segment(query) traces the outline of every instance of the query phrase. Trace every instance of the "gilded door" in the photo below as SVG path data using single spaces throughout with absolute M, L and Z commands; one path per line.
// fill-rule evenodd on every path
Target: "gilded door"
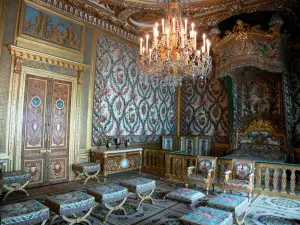
M 31 75 L 27 75 L 26 80 L 24 105 L 23 126 L 22 157 L 22 161 L 23 169 L 31 173 L 32 177 L 31 186 L 37 186 L 68 181 L 69 132 L 70 105 L 71 101 L 71 92 L 72 86 L 71 82 L 64 81 L 50 78 Z

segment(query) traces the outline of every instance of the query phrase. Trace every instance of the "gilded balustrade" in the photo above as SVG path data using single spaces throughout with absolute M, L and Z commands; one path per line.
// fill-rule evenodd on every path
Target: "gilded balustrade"
M 299 193 L 296 194 L 296 184 L 300 185 L 299 177 L 300 171 L 300 165 L 298 164 L 276 163 L 256 162 L 255 167 L 256 167 L 255 186 L 255 192 L 267 195 L 285 197 L 298 198 L 300 199 Z M 298 172 L 298 180 L 296 175 Z
M 144 148 L 143 155 L 143 169 L 148 171 L 149 170 L 159 172 L 163 174 L 167 173 L 166 172 L 166 154 L 171 150 L 164 149 L 146 148 Z
M 255 193 L 273 196 L 286 197 L 294 199 L 300 199 L 299 193 L 297 193 L 297 185 L 300 185 L 300 164 L 273 163 L 269 162 L 256 161 L 255 166 Z M 149 170 L 146 172 L 158 171 L 166 177 L 171 179 L 180 180 L 185 180 L 187 173 L 187 167 L 194 166 L 197 155 L 192 155 L 188 154 L 184 151 L 174 151 L 159 149 L 153 149 L 145 148 L 143 156 L 143 168 Z M 214 182 L 216 187 L 222 187 L 224 179 L 224 170 L 232 169 L 231 158 L 221 157 L 217 159 L 217 167 L 215 170 Z

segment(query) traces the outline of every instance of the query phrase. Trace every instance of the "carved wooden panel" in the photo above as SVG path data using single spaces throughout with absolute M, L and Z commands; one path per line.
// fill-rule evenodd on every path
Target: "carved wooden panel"
M 31 75 L 27 75 L 25 83 L 25 90 L 23 118 L 23 126 L 22 159 L 22 164 L 24 171 L 31 173 L 32 179 L 31 186 L 36 186 L 44 184 L 44 177 L 45 157 L 45 150 L 46 146 L 45 137 L 45 127 L 46 105 L 46 101 L 48 89 L 48 80 L 47 78 Z
M 49 129 L 48 136 L 49 140 L 48 142 L 49 146 L 47 147 L 49 152 L 48 155 L 48 171 L 49 183 L 54 183 L 67 181 L 68 177 L 69 159 L 68 161 L 69 151 L 69 124 L 71 101 L 71 92 L 72 86 L 71 82 L 64 81 L 60 80 L 51 80 L 51 91 L 50 98 L 48 124 L 50 124 Z

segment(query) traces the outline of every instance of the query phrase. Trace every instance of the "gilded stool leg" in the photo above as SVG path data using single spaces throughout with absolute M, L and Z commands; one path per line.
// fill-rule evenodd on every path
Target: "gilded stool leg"
M 112 212 L 120 209 L 123 210 L 124 214 L 127 215 L 127 214 L 123 206 L 123 205 L 125 202 L 127 198 L 126 196 L 124 199 L 119 205 L 113 206 L 107 203 L 108 204 L 104 204 L 107 209 L 108 207 L 109 211 L 110 212 L 108 212 L 104 221 L 106 221 L 109 216 Z
M 71 225 L 83 222 L 89 225 L 91 225 L 90 221 L 86 218 L 89 216 L 93 209 L 96 205 L 92 207 L 83 215 L 83 216 L 75 218 L 70 218 L 64 215 L 62 215 L 62 218 L 67 222 L 69 222 L 69 225 Z
M 11 185 L 6 185 L 2 186 L 7 190 L 8 190 L 8 191 L 5 196 L 3 200 L 4 202 L 6 198 L 6 197 L 13 192 L 17 191 L 21 191 L 25 193 L 27 197 L 28 196 L 29 196 L 28 192 L 25 189 L 26 186 L 28 185 L 29 181 L 28 181 L 21 186 L 20 183 L 16 183 Z
M 86 185 L 86 183 L 89 179 L 94 178 L 96 178 L 99 184 L 99 180 L 97 176 L 100 171 L 99 169 L 98 171 L 97 171 L 93 174 L 89 174 L 86 172 L 83 173 L 86 178 L 84 182 L 84 185 Z
M 147 195 L 143 196 L 139 193 L 137 193 L 137 196 L 141 199 L 139 204 L 138 205 L 137 210 L 139 210 L 139 208 L 142 202 L 148 199 L 150 199 L 153 205 L 154 203 L 153 202 L 153 198 L 151 196 L 154 192 L 155 188 L 153 189 L 152 189 L 150 193 Z
M 49 224 L 52 225 L 55 220 L 60 216 L 56 214 L 52 216 L 50 220 Z

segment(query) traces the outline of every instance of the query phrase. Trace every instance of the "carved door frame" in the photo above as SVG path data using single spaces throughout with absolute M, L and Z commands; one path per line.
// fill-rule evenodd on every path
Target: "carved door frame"
M 77 110 L 78 100 L 78 92 L 80 88 L 78 88 L 78 77 L 62 75 L 54 72 L 36 69 L 21 66 L 19 93 L 17 105 L 17 122 L 15 140 L 15 153 L 14 164 L 19 166 L 15 169 L 21 169 L 23 165 L 22 164 L 22 144 L 23 136 L 22 138 L 23 128 L 23 113 L 24 105 L 25 89 L 26 75 L 28 74 L 41 77 L 47 78 L 51 78 L 59 80 L 71 82 L 72 86 L 71 91 L 71 102 L 69 123 L 69 141 L 68 170 L 69 171 L 67 175 L 68 179 L 71 180 L 73 173 L 70 166 L 74 163 L 76 152 L 75 154 L 75 149 L 77 145 L 76 137 L 77 135 L 76 131 L 78 126 L 78 121 L 77 119 L 79 115 L 79 111 Z

